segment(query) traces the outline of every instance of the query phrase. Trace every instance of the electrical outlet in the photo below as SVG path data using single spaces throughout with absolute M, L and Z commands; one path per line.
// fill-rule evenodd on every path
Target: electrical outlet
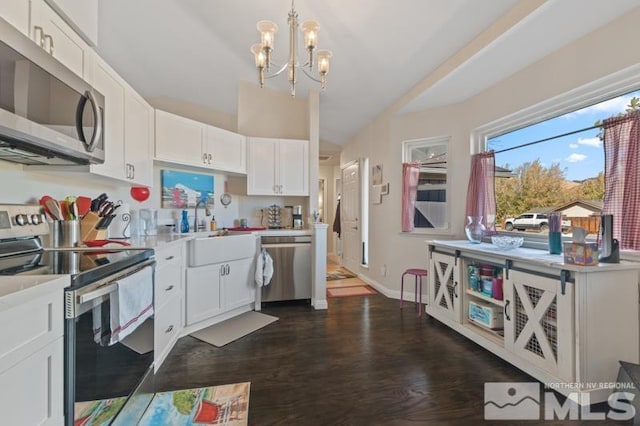
M 385 264 L 381 266 L 380 270 L 380 274 L 384 277 L 386 277 L 387 273 L 387 265 Z

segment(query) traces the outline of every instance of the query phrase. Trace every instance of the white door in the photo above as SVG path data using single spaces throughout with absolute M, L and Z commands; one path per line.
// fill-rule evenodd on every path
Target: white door
M 429 300 L 428 304 L 431 309 L 437 310 L 448 318 L 457 322 L 461 321 L 461 297 L 462 286 L 460 282 L 460 260 L 456 260 L 454 256 L 438 253 L 432 253 L 431 256 L 429 275 Z M 405 277 L 405 283 L 412 283 L 410 277 Z
M 359 163 L 355 162 L 342 168 L 342 185 L 341 208 L 341 227 L 343 243 L 343 263 L 348 269 L 357 270 L 357 266 L 361 263 L 361 255 L 360 212 L 360 182 Z
M 242 135 L 212 126 L 207 126 L 206 131 L 206 148 L 204 151 L 208 154 L 212 154 L 211 167 L 217 170 L 242 173 L 246 173 L 246 137 Z
M 225 310 L 234 309 L 249 304 L 255 300 L 255 287 L 251 272 L 253 259 L 249 258 L 226 262 L 226 267 L 223 271 L 223 284 L 224 288 L 223 295 L 224 301 L 223 306 Z
M 222 311 L 221 284 L 222 264 L 213 264 L 194 268 L 188 268 L 186 278 L 186 325 L 192 325 L 200 321 L 208 319 L 216 315 Z

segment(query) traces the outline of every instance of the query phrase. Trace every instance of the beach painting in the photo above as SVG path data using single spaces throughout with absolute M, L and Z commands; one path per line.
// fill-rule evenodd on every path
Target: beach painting
M 207 424 L 211 425 L 244 426 L 248 425 L 248 413 L 250 382 L 217 386 L 156 393 L 149 406 L 138 424 L 140 426 L 190 426 Z
M 80 402 L 75 403 L 74 412 L 74 426 L 105 426 L 110 425 L 123 406 L 127 398 L 125 397 L 118 398 Z
M 186 172 L 171 170 L 161 170 L 161 183 L 162 189 L 161 208 L 193 208 L 201 198 L 206 197 L 209 203 L 212 203 L 214 199 L 214 176 L 205 174 Z

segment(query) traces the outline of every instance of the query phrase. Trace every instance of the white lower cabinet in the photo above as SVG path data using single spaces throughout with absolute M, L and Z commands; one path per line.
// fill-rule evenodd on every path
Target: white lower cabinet
M 179 243 L 156 249 L 156 267 L 154 289 L 154 371 L 158 371 L 167 356 L 175 344 L 183 327 L 183 305 L 182 301 L 184 268 L 183 243 Z
M 0 329 L 0 400 L 0 425 L 64 425 L 64 346 L 63 342 L 64 308 L 63 288 L 70 284 L 68 277 L 53 278 L 49 278 L 36 287 L 26 289 L 0 298 L 0 323 L 4 325 Z M 36 277 L 25 277 L 23 281 L 40 279 Z
M 221 283 L 223 264 L 214 264 L 187 269 L 186 282 L 186 326 L 192 325 L 200 321 L 208 319 L 222 312 Z
M 574 314 L 573 303 L 573 285 L 567 285 L 562 295 L 560 280 L 518 271 L 510 271 L 509 278 L 504 285 L 504 339 L 506 348 L 531 363 L 566 381 L 574 380 L 573 367 L 573 318 Z
M 253 266 L 252 259 L 247 258 L 228 262 L 224 265 L 225 273 L 221 282 L 223 287 L 222 296 L 223 294 L 223 305 L 226 310 L 234 309 L 241 306 L 251 303 L 255 300 L 255 285 L 252 278 Z
M 63 364 L 63 338 L 60 337 L 49 345 L 30 355 L 8 370 L 0 373 L 0 417 L 4 425 L 54 425 L 59 426 L 64 423 L 63 402 L 64 371 Z
M 461 321 L 460 275 L 460 269 L 458 266 L 458 260 L 453 256 L 445 255 L 438 253 L 433 253 L 429 265 L 429 277 L 430 282 L 429 289 L 429 304 L 433 309 L 438 311 L 443 315 L 452 320 L 457 322 Z
M 582 404 L 604 402 L 613 390 L 607 385 L 616 382 L 620 360 L 635 363 L 640 363 L 640 326 L 638 319 L 640 312 L 638 301 L 640 263 L 625 262 L 587 267 L 564 264 L 562 256 L 551 256 L 544 250 L 520 249 L 504 252 L 489 244 L 470 244 L 466 241 L 429 241 L 429 299 L 425 312 L 544 383 L 561 384 L 555 387 L 557 391 Z M 495 284 L 485 271 L 493 271 L 495 277 L 503 277 L 502 294 L 494 298 L 489 283 Z M 470 278 L 470 270 L 480 271 L 479 281 L 486 285 L 474 288 L 475 279 Z

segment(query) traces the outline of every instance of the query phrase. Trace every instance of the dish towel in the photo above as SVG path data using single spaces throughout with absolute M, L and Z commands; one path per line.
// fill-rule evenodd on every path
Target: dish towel
M 122 279 L 117 282 L 118 287 L 117 296 L 110 299 L 110 317 L 111 333 L 110 346 L 121 340 L 130 334 L 149 317 L 153 315 L 153 268 L 149 266 L 135 273 Z
M 273 275 L 274 270 L 273 267 L 273 259 L 266 250 L 267 249 L 262 249 L 258 255 L 256 263 L 255 280 L 257 286 L 261 287 L 269 285 Z

